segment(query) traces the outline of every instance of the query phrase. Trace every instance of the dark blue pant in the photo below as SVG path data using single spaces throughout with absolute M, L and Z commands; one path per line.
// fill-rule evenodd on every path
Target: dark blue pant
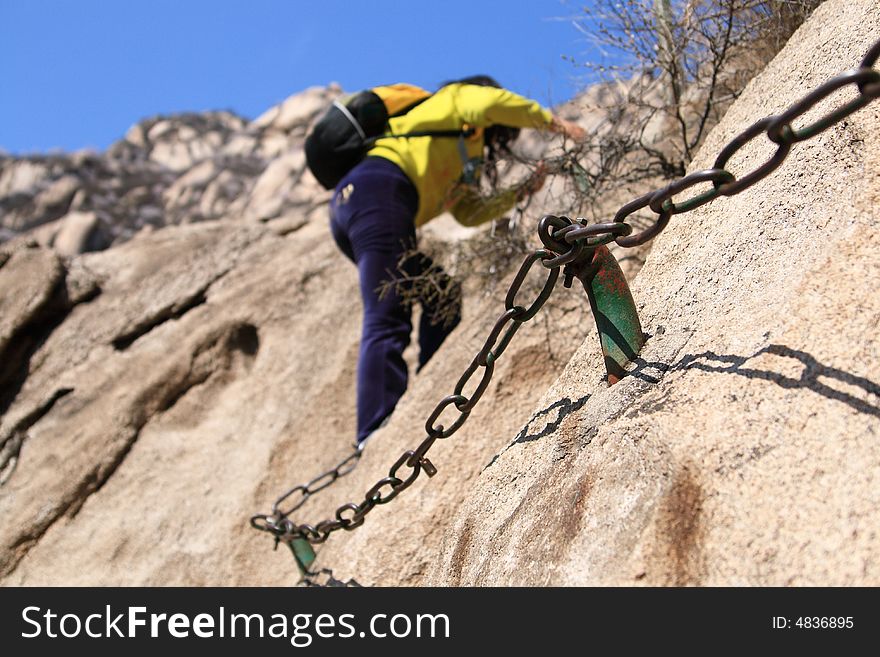
M 331 232 L 338 246 L 358 267 L 364 315 L 357 374 L 357 441 L 363 441 L 392 411 L 407 387 L 408 373 L 402 354 L 409 343 L 412 326 L 410 308 L 403 304 L 399 295 L 393 290 L 380 299 L 377 290 L 383 282 L 398 274 L 401 254 L 415 246 L 414 218 L 418 208 L 418 194 L 411 182 L 395 164 L 381 158 L 367 158 L 351 170 L 337 186 L 330 204 Z M 457 318 L 451 327 L 432 323 L 433 308 L 421 299 L 422 312 L 419 329 L 419 368 L 426 363 L 457 324 Z M 408 258 L 402 270 L 415 277 L 433 265 L 427 256 Z

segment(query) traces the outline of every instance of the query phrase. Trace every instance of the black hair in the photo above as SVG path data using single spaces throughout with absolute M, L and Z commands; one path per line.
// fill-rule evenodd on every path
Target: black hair
M 497 124 L 485 128 L 484 135 L 485 152 L 484 157 L 484 169 L 488 180 L 494 189 L 497 184 L 497 163 L 500 158 L 511 153 L 511 144 L 516 140 L 520 133 L 520 128 Z M 502 88 L 499 82 L 489 75 L 481 74 L 444 82 L 440 88 L 453 84 L 466 84 Z

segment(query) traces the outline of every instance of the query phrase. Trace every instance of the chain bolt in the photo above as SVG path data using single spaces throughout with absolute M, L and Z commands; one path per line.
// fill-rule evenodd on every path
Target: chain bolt
M 429 478 L 434 476 L 437 472 L 437 468 L 433 464 L 427 457 L 423 457 L 419 462 L 422 468 L 422 469 Z

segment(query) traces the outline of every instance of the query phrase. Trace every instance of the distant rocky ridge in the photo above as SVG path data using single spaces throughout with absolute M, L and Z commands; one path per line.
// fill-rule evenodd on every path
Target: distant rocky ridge
M 300 92 L 251 122 L 230 112 L 193 113 L 151 118 L 137 123 L 104 153 L 84 152 L 16 157 L 0 154 L 0 243 L 28 233 L 32 239 L 66 256 L 103 249 L 130 239 L 137 231 L 170 225 L 222 219 L 270 220 L 292 213 L 303 216 L 326 201 L 327 196 L 311 177 L 300 181 L 305 166 L 302 145 L 308 125 L 340 90 L 333 85 Z

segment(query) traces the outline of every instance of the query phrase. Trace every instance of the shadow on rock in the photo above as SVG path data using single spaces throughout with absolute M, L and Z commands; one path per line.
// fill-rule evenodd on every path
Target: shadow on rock
M 336 578 L 332 570 L 328 568 L 323 568 L 319 570 L 307 573 L 302 582 L 304 586 L 318 588 L 331 588 L 342 587 L 351 588 L 355 587 L 360 588 L 364 587 L 353 578 L 345 581 Z
M 736 374 L 751 379 L 763 379 L 788 389 L 806 388 L 829 399 L 842 402 L 861 413 L 880 417 L 880 385 L 866 378 L 821 363 L 808 353 L 790 348 L 784 345 L 770 344 L 751 356 L 721 355 L 709 351 L 698 354 L 686 355 L 673 369 L 677 370 L 698 369 L 709 372 Z M 744 367 L 749 361 L 765 354 L 770 354 L 799 361 L 804 366 L 799 378 L 789 377 L 773 370 Z M 829 379 L 862 389 L 877 398 L 877 402 L 873 403 L 859 398 L 847 392 L 835 388 L 821 381 L 822 378 Z
M 483 468 L 484 471 L 493 465 L 498 459 L 503 454 L 514 445 L 527 442 L 535 441 L 554 433 L 559 427 L 564 419 L 569 415 L 581 409 L 589 399 L 591 395 L 586 395 L 574 401 L 567 397 L 561 399 L 535 414 L 525 425 L 508 446 L 498 454 L 493 457 L 492 461 Z M 555 411 L 557 412 L 556 418 L 550 422 L 546 422 L 541 430 L 535 430 L 539 419 L 549 415 Z

